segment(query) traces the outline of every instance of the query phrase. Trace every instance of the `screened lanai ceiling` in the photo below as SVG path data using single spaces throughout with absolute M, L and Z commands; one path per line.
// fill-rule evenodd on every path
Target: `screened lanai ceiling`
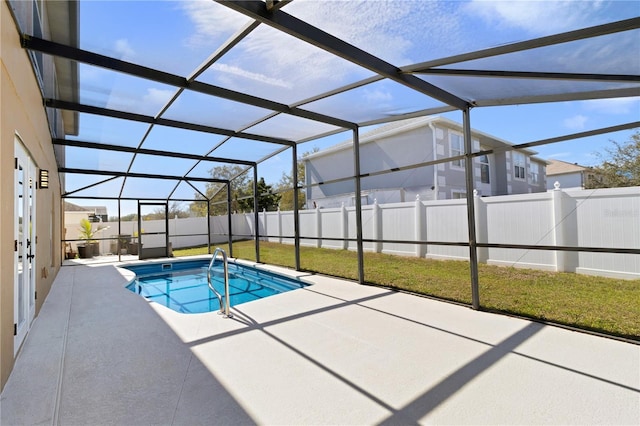
M 637 2 L 549 2 L 541 9 L 540 2 L 380 1 L 204 1 L 77 1 L 61 7 L 64 13 L 51 15 L 51 34 L 37 34 L 22 24 L 24 48 L 55 57 L 59 89 L 45 85 L 43 96 L 47 111 L 75 118 L 67 133 L 52 131 L 66 195 L 129 199 L 193 199 L 195 194 L 204 195 L 214 167 L 234 164 L 248 169 L 280 159 L 284 171 L 291 170 L 301 144 L 335 135 L 343 139 L 352 138 L 352 130 L 396 120 L 451 111 L 505 105 L 640 96 L 640 10 Z

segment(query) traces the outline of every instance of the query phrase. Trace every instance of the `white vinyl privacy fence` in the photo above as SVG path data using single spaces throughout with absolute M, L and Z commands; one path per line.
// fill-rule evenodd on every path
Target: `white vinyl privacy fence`
M 554 246 L 598 248 L 640 249 L 640 187 L 593 190 L 554 190 L 544 193 L 488 197 L 475 197 L 477 242 L 498 245 Z M 365 251 L 432 258 L 469 260 L 469 250 L 467 246 L 445 245 L 449 243 L 467 243 L 468 239 L 466 200 L 449 200 L 423 201 L 362 206 L 363 239 L 380 241 L 364 241 Z M 640 278 L 640 255 L 623 253 L 602 253 L 514 248 L 485 247 L 478 249 L 478 258 L 481 263 L 625 278 Z M 354 206 L 328 209 L 303 210 L 299 212 L 301 245 L 337 249 L 356 250 L 356 219 Z M 262 240 L 293 245 L 294 226 L 293 212 L 289 211 L 259 213 L 259 233 Z M 254 236 L 254 214 L 238 214 L 233 216 L 233 235 Z M 212 228 L 227 233 L 227 217 L 211 217 Z M 416 245 L 417 241 L 430 242 Z
M 640 187 L 590 190 L 554 190 L 544 193 L 486 197 L 475 197 L 477 242 L 500 245 L 519 245 L 640 249 Z M 469 260 L 469 248 L 458 244 L 468 243 L 466 200 L 417 201 L 411 202 L 362 206 L 363 239 L 365 251 L 429 258 Z M 625 278 L 640 278 L 640 254 L 602 253 L 494 247 L 479 247 L 478 258 L 481 263 Z M 335 249 L 356 250 L 356 214 L 354 206 L 299 211 L 300 245 Z M 294 215 L 292 211 L 260 212 L 258 217 L 260 240 L 294 245 Z M 205 217 L 169 220 L 170 241 L 174 249 L 207 244 L 207 223 Z M 234 239 L 253 238 L 255 218 L 253 213 L 232 215 L 232 231 Z M 228 221 L 226 216 L 210 217 L 211 244 L 225 244 L 228 240 Z M 164 229 L 164 220 L 143 221 L 143 230 L 152 233 Z M 122 222 L 121 234 L 135 235 L 138 222 Z M 109 228 L 104 237 L 117 233 L 118 223 L 105 223 Z M 101 252 L 109 252 L 108 241 L 103 241 Z

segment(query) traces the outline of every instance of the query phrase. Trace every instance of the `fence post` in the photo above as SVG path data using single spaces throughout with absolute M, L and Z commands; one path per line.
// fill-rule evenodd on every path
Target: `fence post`
M 554 184 L 554 190 L 552 191 L 552 206 L 554 238 L 554 246 L 566 246 L 564 223 L 563 192 L 560 188 L 560 184 L 557 180 Z M 557 250 L 555 251 L 556 271 L 558 272 L 562 272 L 566 271 L 566 252 Z
M 322 233 L 322 222 L 320 209 L 317 205 L 315 210 L 316 228 L 316 244 L 315 244 L 317 248 L 321 248 L 322 244 L 322 239 L 321 241 Z
M 373 249 L 375 253 L 380 253 L 382 250 L 382 243 L 377 240 L 382 239 L 382 226 L 381 209 L 376 199 L 374 199 L 373 210 L 372 212 L 373 216 L 373 239 L 376 240 L 373 244 Z
M 343 240 L 343 249 L 348 249 L 349 243 L 347 239 L 348 239 L 348 213 L 344 202 L 342 202 L 341 207 L 341 232 Z
M 421 241 L 426 239 L 424 232 L 426 228 L 424 225 L 423 216 L 423 205 L 420 199 L 419 193 L 416 196 L 414 214 L 414 235 L 416 241 Z M 415 253 L 416 257 L 420 258 L 425 257 L 426 253 L 426 247 L 422 244 L 415 244 Z
M 476 189 L 474 189 L 474 199 L 475 217 L 476 237 L 477 243 L 488 243 L 487 209 L 486 206 L 481 197 Z M 489 249 L 486 247 L 477 247 L 477 258 L 479 263 L 487 263 L 489 256 Z
M 278 207 L 277 212 L 277 227 L 278 243 L 282 245 L 282 216 L 281 212 L 280 207 Z

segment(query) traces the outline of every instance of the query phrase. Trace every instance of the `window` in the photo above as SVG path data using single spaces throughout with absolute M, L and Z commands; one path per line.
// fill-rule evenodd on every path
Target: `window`
M 457 133 L 450 132 L 450 138 L 449 136 L 450 146 L 450 156 L 454 157 L 455 156 L 464 155 L 464 143 L 462 135 Z M 464 159 L 457 159 L 452 161 L 453 166 L 458 167 L 464 167 L 465 165 Z
M 488 155 L 483 155 L 479 157 L 480 165 L 480 171 L 481 183 L 489 184 L 490 182 L 490 177 L 489 160 Z
M 535 162 L 532 161 L 530 165 L 531 175 L 531 183 L 534 184 L 540 184 L 540 167 L 539 163 Z
M 453 192 L 452 190 L 452 199 L 466 199 L 466 192 L 462 191 L 458 191 L 454 190 Z
M 513 152 L 514 175 L 515 179 L 522 179 L 522 180 L 526 179 L 525 170 L 525 154 L 518 152 Z

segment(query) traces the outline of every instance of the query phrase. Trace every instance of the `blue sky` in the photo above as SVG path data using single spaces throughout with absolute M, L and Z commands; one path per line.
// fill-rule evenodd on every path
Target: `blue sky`
M 558 33 L 640 15 L 640 1 L 369 1 L 365 2 L 341 1 L 295 0 L 283 10 L 399 66 Z M 81 6 L 81 48 L 186 76 L 248 20 L 208 0 L 194 1 L 82 1 Z M 321 92 L 368 77 L 372 73 L 262 25 L 198 79 L 205 82 L 289 104 Z M 520 143 L 640 120 L 640 98 L 619 99 L 476 108 L 471 111 L 472 127 L 514 143 Z M 551 48 L 526 56 L 516 56 L 515 69 L 584 72 L 586 66 L 600 73 L 614 68 L 617 72 L 640 73 L 640 33 L 636 30 L 613 42 L 605 37 L 590 44 L 576 42 L 569 51 L 560 52 Z M 174 91 L 171 87 L 123 76 L 100 69 L 82 66 L 79 74 L 84 87 L 81 101 L 108 107 L 155 115 Z M 304 107 L 312 110 L 359 121 L 383 115 L 440 105 L 438 101 L 410 93 L 403 87 L 388 81 L 361 88 L 353 94 L 334 97 Z M 255 119 L 266 115 L 265 110 L 225 101 L 213 101 L 196 94 L 189 94 L 176 102 L 167 112 L 166 117 L 187 120 L 238 130 Z M 609 140 L 627 141 L 632 131 L 535 148 L 540 157 L 592 165 L 599 161 L 593 154 L 611 145 Z M 145 128 L 132 124 L 122 131 L 91 117 L 85 117 L 80 124 L 92 129 L 92 140 L 136 146 Z M 158 128 L 145 146 L 163 149 L 179 146 L 185 152 L 199 153 L 219 137 L 209 135 L 193 137 L 199 141 L 188 145 Z M 258 168 L 269 184 L 277 182 L 284 171 L 290 170 L 290 153 L 278 155 Z M 303 137 L 310 131 L 331 130 L 322 126 L 296 122 L 289 125 L 292 139 Z M 329 146 L 350 137 L 343 134 L 299 146 L 299 153 Z M 287 121 L 280 118 L 248 131 L 267 135 L 276 125 L 286 133 Z M 460 122 L 460 113 L 448 113 L 447 117 Z M 105 155 L 96 162 L 120 161 Z M 263 153 L 257 147 L 251 149 L 251 156 L 259 156 Z M 237 148 L 223 146 L 225 155 Z

